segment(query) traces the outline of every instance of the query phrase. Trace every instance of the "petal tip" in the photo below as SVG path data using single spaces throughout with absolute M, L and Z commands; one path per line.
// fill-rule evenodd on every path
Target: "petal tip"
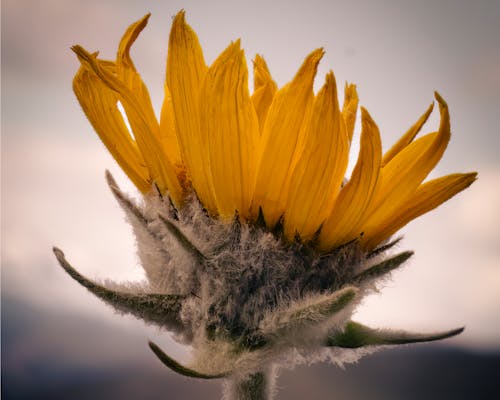
M 374 123 L 373 119 L 367 109 L 363 106 L 360 107 L 361 113 L 362 121 L 365 121 L 367 123 Z
M 265 63 L 263 56 L 257 53 L 252 61 L 255 66 L 259 66 Z
M 185 11 L 186 10 L 182 9 L 177 12 L 177 13 L 174 17 L 174 23 L 178 22 L 179 23 L 185 22 Z
M 465 187 L 468 187 L 474 183 L 478 178 L 478 172 L 473 171 L 475 172 L 466 173 L 464 177 L 467 183 L 467 186 Z
M 436 91 L 434 91 L 434 95 L 437 102 L 439 103 L 441 109 L 442 108 L 448 108 L 447 102 L 446 102 L 440 94 Z
M 335 76 L 333 70 L 329 70 L 327 74 L 326 75 L 326 79 L 325 77 L 326 83 L 330 84 L 335 83 Z
M 320 47 L 311 52 L 308 58 L 310 58 L 312 62 L 317 63 L 321 60 L 325 53 L 324 48 L 322 47 Z

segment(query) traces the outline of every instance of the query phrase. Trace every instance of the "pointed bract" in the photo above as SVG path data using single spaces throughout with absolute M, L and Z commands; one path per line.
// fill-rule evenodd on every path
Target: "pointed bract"
M 265 338 L 270 339 L 280 337 L 287 334 L 300 333 L 302 329 L 306 329 L 311 328 L 328 320 L 349 305 L 354 299 L 359 290 L 354 287 L 346 287 L 335 292 L 315 298 L 306 300 L 302 303 L 294 304 L 285 310 L 274 312 L 261 322 L 260 327 L 261 331 Z
M 455 336 L 463 332 L 464 328 L 460 328 L 448 331 L 426 334 L 378 329 L 373 329 L 359 323 L 352 321 L 348 323 L 343 331 L 332 335 L 328 339 L 325 345 L 333 347 L 351 348 L 356 348 L 369 346 L 392 345 L 400 345 L 405 344 L 427 342 L 445 339 Z
M 93 282 L 86 278 L 71 266 L 60 249 L 54 247 L 53 251 L 60 264 L 71 277 L 95 295 L 120 312 L 131 314 L 148 322 L 167 327 L 174 330 L 182 330 L 182 325 L 179 314 L 182 302 L 185 296 L 150 293 L 145 293 L 139 294 L 115 291 Z
M 375 265 L 369 267 L 355 276 L 354 280 L 358 282 L 363 282 L 369 280 L 378 279 L 399 267 L 409 259 L 414 253 L 410 251 L 407 251 L 387 259 Z
M 207 257 L 189 240 L 179 228 L 168 219 L 163 216 L 164 215 L 159 214 L 158 217 L 162 222 L 166 228 L 179 244 L 201 264 L 207 263 Z
M 192 378 L 205 379 L 205 380 L 218 379 L 223 378 L 231 374 L 229 372 L 227 373 L 211 375 L 202 373 L 182 365 L 162 351 L 161 348 L 154 343 L 150 341 L 148 343 L 150 348 L 155 354 L 162 363 L 173 371 L 181 375 Z

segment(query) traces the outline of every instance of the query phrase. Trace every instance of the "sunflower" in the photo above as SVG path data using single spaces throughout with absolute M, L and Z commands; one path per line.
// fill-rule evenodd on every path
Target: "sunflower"
M 356 85 L 345 84 L 343 106 L 339 104 L 336 80 L 331 70 L 316 95 L 312 88 L 318 65 L 324 53 L 320 47 L 309 54 L 290 83 L 278 89 L 263 57 L 258 54 L 253 61 L 254 91 L 249 91 L 246 59 L 239 40 L 232 42 L 208 67 L 196 34 L 186 22 L 184 10 L 174 17 L 170 34 L 166 69 L 165 96 L 158 121 L 147 89 L 130 56 L 130 48 L 148 22 L 149 14 L 130 26 L 121 39 L 115 61 L 107 61 L 77 45 L 72 48 L 82 64 L 73 81 L 73 89 L 86 116 L 113 157 L 143 196 L 137 203 L 121 192 L 109 172 L 107 178 L 111 189 L 125 211 L 137 237 L 138 252 L 148 280 L 140 287 L 108 287 L 88 280 L 71 267 L 60 250 L 54 250 L 62 266 L 74 278 L 117 309 L 176 332 L 179 338 L 193 346 L 195 359 L 191 368 L 180 365 L 151 342 L 150 347 L 167 366 L 184 375 L 203 378 L 232 377 L 230 388 L 235 398 L 244 398 L 244 390 L 265 391 L 265 372 L 272 365 L 289 362 L 295 352 L 322 354 L 328 351 L 439 339 L 460 333 L 461 329 L 431 335 L 403 334 L 369 328 L 349 319 L 362 297 L 377 288 L 376 283 L 407 260 L 413 253 L 387 254 L 397 241 L 390 238 L 408 222 L 429 211 L 469 186 L 476 178 L 476 173 L 459 173 L 424 181 L 443 155 L 450 138 L 450 120 L 447 102 L 436 92 L 441 122 L 437 131 L 416 138 L 434 108 L 433 104 L 388 151 L 383 154 L 379 129 L 367 110 L 361 107 L 360 150 L 351 176 L 345 177 L 358 107 Z M 332 356 L 336 362 L 347 361 L 344 352 Z

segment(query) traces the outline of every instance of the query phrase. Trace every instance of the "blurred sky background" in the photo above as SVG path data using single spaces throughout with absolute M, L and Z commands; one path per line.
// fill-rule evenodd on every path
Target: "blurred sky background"
M 340 88 L 347 81 L 357 84 L 361 104 L 368 109 L 380 128 L 385 150 L 426 110 L 436 89 L 449 102 L 453 137 L 432 178 L 454 172 L 479 171 L 479 181 L 443 206 L 406 226 L 401 249 L 414 249 L 415 257 L 388 282 L 381 294 L 367 298 L 355 318 L 373 326 L 432 331 L 467 325 L 464 333 L 446 344 L 480 355 L 500 352 L 500 123 L 500 2 L 496 0 L 378 1 L 255 1 L 2 0 L 1 19 L 1 131 L 2 365 L 18 378 L 50 372 L 49 365 L 81 369 L 101 363 L 109 368 L 139 365 L 168 375 L 146 347 L 146 338 L 152 339 L 185 362 L 190 352 L 170 339 L 168 334 L 113 312 L 63 273 L 50 250 L 56 244 L 82 273 L 96 279 L 137 280 L 142 278 L 130 229 L 104 181 L 104 170 L 109 169 L 126 191 L 136 193 L 90 127 L 72 92 L 70 83 L 79 63 L 69 47 L 77 43 L 112 60 L 120 37 L 129 24 L 151 11 L 150 22 L 133 47 L 132 56 L 150 91 L 157 113 L 162 101 L 167 44 L 172 15 L 184 7 L 189 24 L 197 31 L 208 64 L 234 39 L 241 38 L 249 64 L 256 53 L 263 54 L 279 87 L 291 79 L 307 53 L 321 45 L 326 50 L 315 86 L 319 88 L 327 71 L 333 68 Z M 196 385 L 210 399 L 220 395 L 217 384 Z M 424 128 L 424 133 L 437 130 L 439 120 L 437 111 Z M 191 381 L 182 380 L 179 385 L 190 385 Z M 359 140 L 359 120 L 355 140 Z

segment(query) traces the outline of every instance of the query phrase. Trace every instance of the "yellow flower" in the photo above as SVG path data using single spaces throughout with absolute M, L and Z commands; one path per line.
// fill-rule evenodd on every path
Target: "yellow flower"
M 144 195 L 156 187 L 160 194 L 171 198 L 175 206 L 182 209 L 193 190 L 211 217 L 230 222 L 236 215 L 243 221 L 254 223 L 262 216 L 269 230 L 281 223 L 286 239 L 309 242 L 320 251 L 327 251 L 354 240 L 367 250 L 373 249 L 413 219 L 433 209 L 470 185 L 476 179 L 476 173 L 454 174 L 423 182 L 443 154 L 450 138 L 449 112 L 446 102 L 436 93 L 441 120 L 438 131 L 414 140 L 432 111 L 432 105 L 389 151 L 383 154 L 378 128 L 366 109 L 361 108 L 362 131 L 359 155 L 351 177 L 344 180 L 358 103 L 355 85 L 346 85 L 344 105 L 340 108 L 333 71 L 328 73 L 324 85 L 316 95 L 313 91 L 313 82 L 324 50 L 318 49 L 309 54 L 291 82 L 278 90 L 263 58 L 257 55 L 254 61 L 254 92 L 249 93 L 247 64 L 239 40 L 229 45 L 211 65 L 207 66 L 196 34 L 185 21 L 184 10 L 174 17 L 169 42 L 164 100 L 159 121 L 155 115 L 148 92 L 130 57 L 131 46 L 147 23 L 148 15 L 130 26 L 120 42 L 116 61 L 104 61 L 77 45 L 73 48 L 82 64 L 73 81 L 74 91 L 85 113 L 103 142 L 121 167 Z M 132 131 L 128 130 L 117 103 L 123 106 Z

